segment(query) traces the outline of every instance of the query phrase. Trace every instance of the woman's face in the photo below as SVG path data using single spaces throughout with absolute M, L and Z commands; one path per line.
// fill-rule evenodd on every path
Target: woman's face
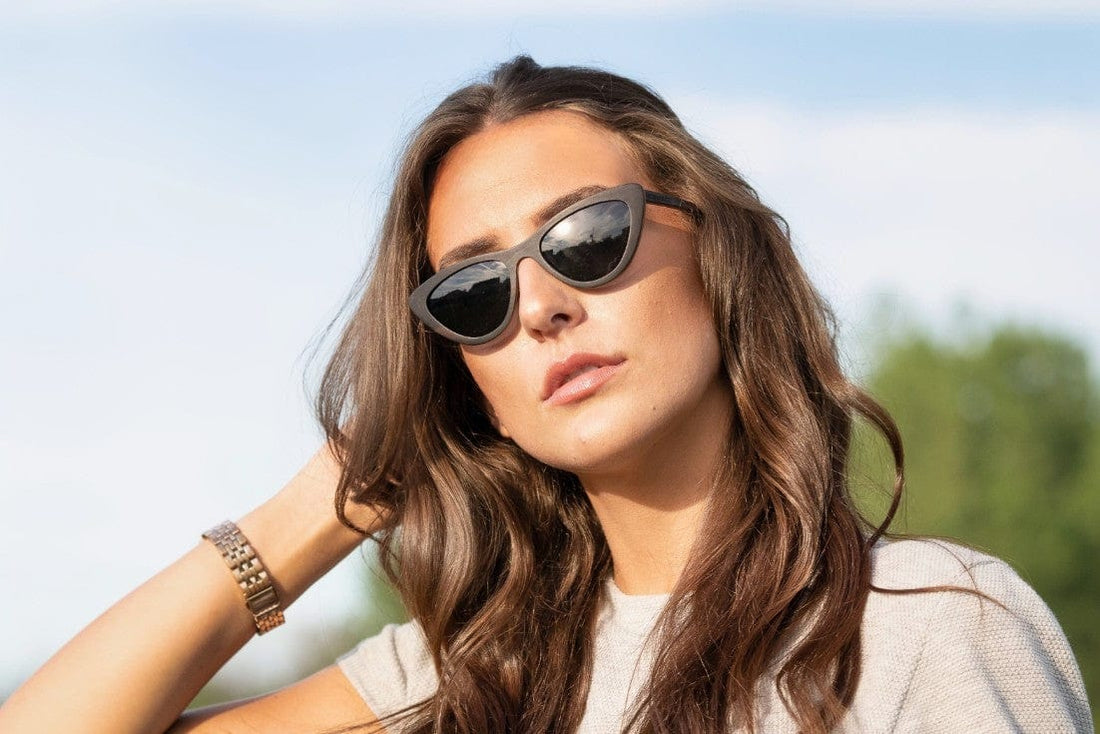
M 593 290 L 576 289 L 558 280 L 530 258 L 518 264 L 518 300 L 512 321 L 501 336 L 484 345 L 461 348 L 464 360 L 485 398 L 500 432 L 537 459 L 580 476 L 643 470 L 647 461 L 661 459 L 671 447 L 702 433 L 727 430 L 731 398 L 728 384 L 720 374 L 720 353 L 709 305 L 702 291 L 688 218 L 681 211 L 650 204 L 636 254 L 627 269 L 613 282 Z M 429 207 L 427 244 L 430 261 L 435 269 L 450 250 L 476 239 L 490 239 L 495 249 L 507 249 L 528 237 L 544 222 L 548 204 L 564 208 L 573 192 L 634 182 L 654 188 L 619 136 L 570 111 L 533 113 L 508 123 L 494 125 L 464 140 L 446 155 L 435 179 Z

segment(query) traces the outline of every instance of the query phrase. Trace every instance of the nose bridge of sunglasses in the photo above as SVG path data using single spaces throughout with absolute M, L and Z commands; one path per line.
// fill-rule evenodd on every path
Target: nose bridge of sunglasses
M 517 295 L 521 300 L 525 291 L 532 295 L 536 292 L 548 286 L 555 290 L 559 290 L 563 287 L 569 287 L 562 274 L 555 270 L 552 265 L 534 254 L 526 254 L 516 262 L 515 269 Z

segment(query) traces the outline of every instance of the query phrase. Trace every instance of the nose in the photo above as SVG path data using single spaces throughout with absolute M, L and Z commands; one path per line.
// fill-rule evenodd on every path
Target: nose
M 532 259 L 526 258 L 517 263 L 518 302 L 517 309 L 520 327 L 528 334 L 539 341 L 555 337 L 563 330 L 577 325 L 583 321 L 586 315 L 577 290 L 556 278 Z

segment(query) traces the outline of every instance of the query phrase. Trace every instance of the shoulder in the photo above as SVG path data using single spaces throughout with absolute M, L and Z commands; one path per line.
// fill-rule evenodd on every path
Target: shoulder
M 979 581 L 970 576 L 980 569 L 982 577 L 996 585 L 1024 583 L 1008 564 L 997 558 L 971 548 L 944 540 L 929 538 L 904 538 L 879 541 L 871 551 L 873 586 L 889 589 L 922 588 L 943 585 L 958 585 L 975 586 Z
M 438 678 L 421 626 L 413 620 L 402 624 L 389 624 L 375 636 L 368 638 L 338 660 L 338 666 L 373 712 L 381 718 L 421 701 L 433 694 L 438 684 Z
M 872 551 L 872 587 L 864 618 L 865 638 L 873 638 L 876 633 L 897 634 L 900 620 L 927 645 L 954 635 L 965 635 L 965 642 L 979 644 L 997 638 L 999 646 L 1007 641 L 998 639 L 1007 634 L 1034 637 L 1073 662 L 1063 633 L 1052 611 L 1032 587 L 1005 561 L 974 549 L 939 539 L 912 538 L 879 543 Z
M 884 541 L 872 550 L 872 589 L 867 602 L 862 629 L 864 682 L 857 697 L 866 709 L 878 709 L 875 717 L 887 716 L 900 728 L 951 730 L 957 726 L 973 731 L 998 730 L 1091 731 L 1091 719 L 1081 677 L 1066 638 L 1051 610 L 1028 584 L 1004 561 L 963 546 L 931 538 Z
M 1057 624 L 1045 603 L 1011 566 L 1000 559 L 968 547 L 938 539 L 912 538 L 881 541 L 871 550 L 872 586 L 864 615 L 863 634 L 866 642 L 875 643 L 879 637 L 896 637 L 901 629 L 914 642 L 925 643 L 928 635 L 942 631 L 945 626 L 961 627 L 981 621 L 1003 625 L 1007 620 L 1004 614 L 987 617 L 985 608 L 990 607 L 1017 619 L 1027 618 Z

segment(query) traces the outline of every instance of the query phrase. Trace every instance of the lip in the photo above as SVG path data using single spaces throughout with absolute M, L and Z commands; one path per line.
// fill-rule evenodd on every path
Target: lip
M 546 403 L 553 405 L 562 405 L 580 400 L 595 392 L 618 372 L 625 359 L 623 357 L 588 353 L 576 353 L 561 361 L 554 363 L 546 373 L 540 398 Z M 577 374 L 586 368 L 591 368 Z

